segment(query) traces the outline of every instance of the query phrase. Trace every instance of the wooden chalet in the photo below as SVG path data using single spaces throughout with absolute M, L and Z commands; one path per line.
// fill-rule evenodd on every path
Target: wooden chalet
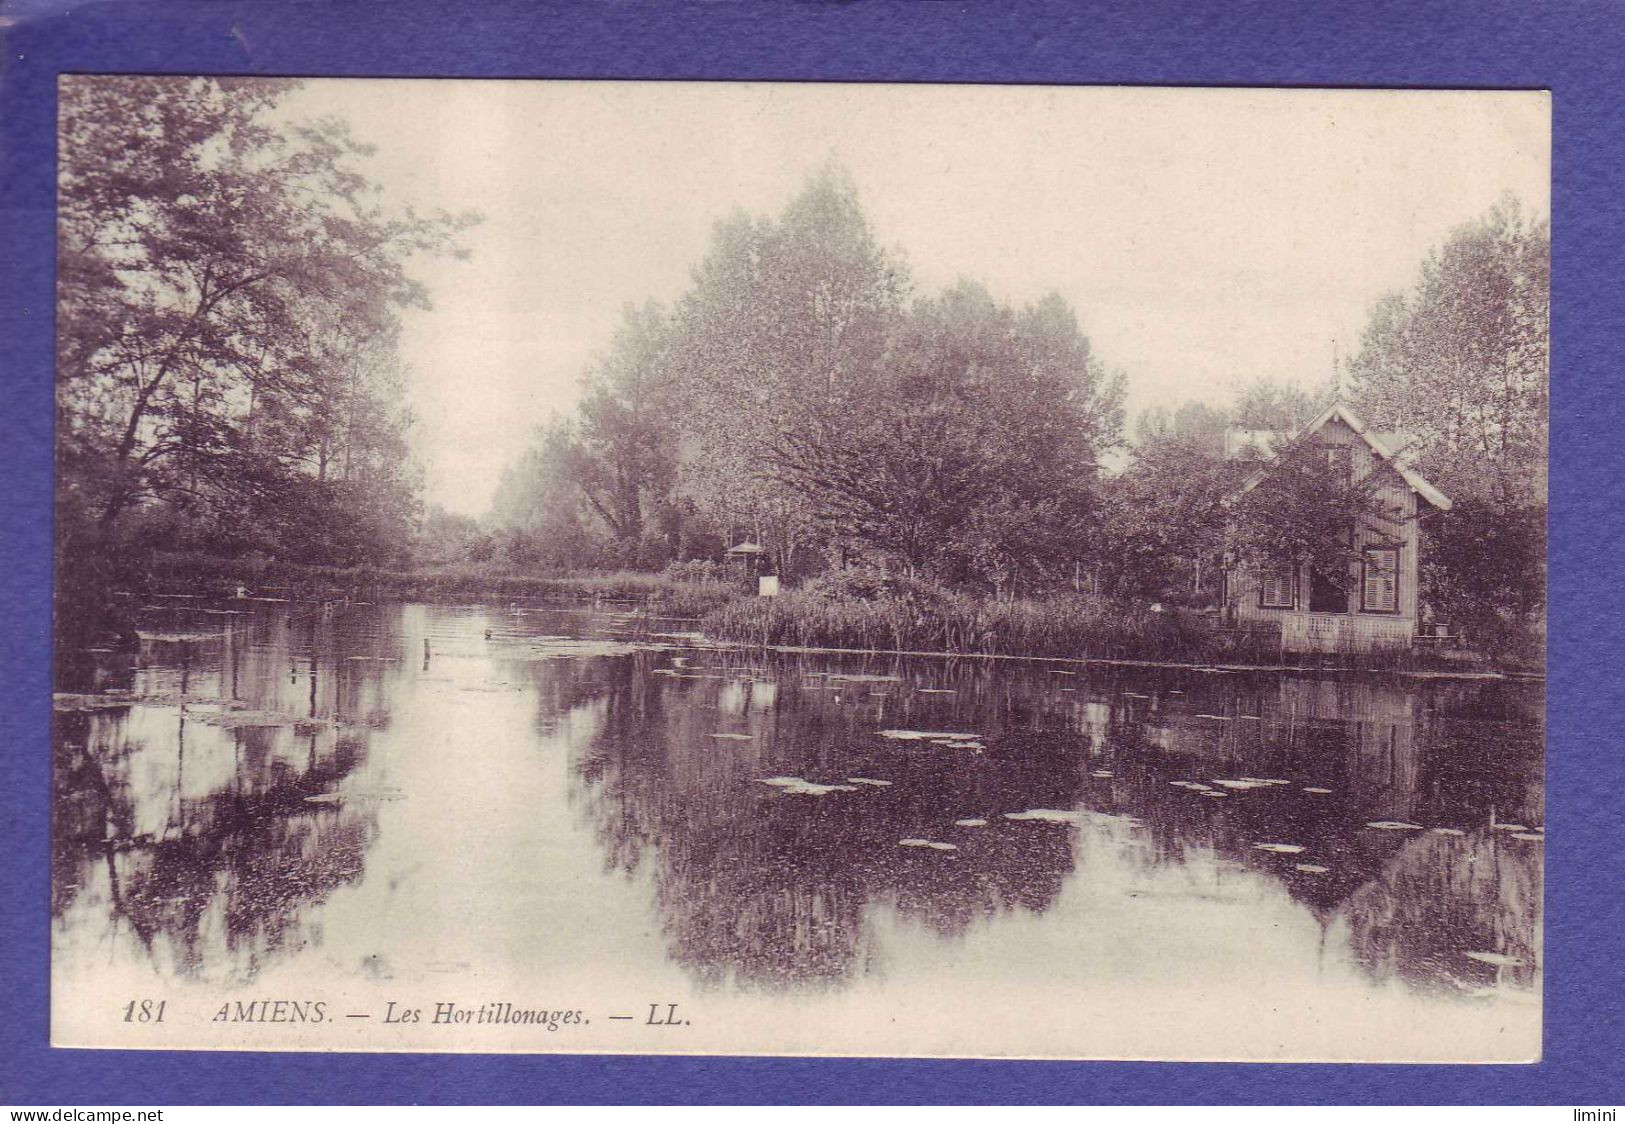
M 1232 457 L 1258 456 L 1262 462 L 1236 495 L 1245 494 L 1270 477 L 1273 448 L 1301 438 L 1324 449 L 1330 463 L 1344 468 L 1355 482 L 1371 478 L 1375 497 L 1388 517 L 1363 519 L 1351 530 L 1358 561 L 1351 563 L 1351 583 L 1336 584 L 1307 564 L 1264 568 L 1232 566 L 1226 572 L 1224 607 L 1225 618 L 1237 628 L 1280 626 L 1283 650 L 1305 652 L 1362 652 L 1412 646 L 1418 631 L 1418 555 L 1424 519 L 1436 512 L 1449 510 L 1452 501 L 1407 463 L 1403 434 L 1372 432 L 1348 406 L 1337 401 L 1297 434 L 1234 430 L 1227 435 L 1226 454 Z

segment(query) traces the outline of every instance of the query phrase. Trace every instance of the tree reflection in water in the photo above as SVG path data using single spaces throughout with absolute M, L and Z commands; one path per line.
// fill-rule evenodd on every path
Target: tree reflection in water
M 1504 683 L 1391 681 L 1095 668 L 1063 675 L 1043 666 L 966 661 L 708 654 L 673 662 L 661 654 L 625 657 L 593 667 L 594 690 L 574 689 L 597 719 L 574 767 L 610 866 L 630 872 L 651 864 L 671 954 L 704 983 L 748 988 L 831 984 L 885 971 L 872 920 L 893 911 L 951 940 L 1001 912 L 1045 913 L 1070 881 L 1105 875 L 1085 863 L 1109 863 L 1142 873 L 1204 857 L 1226 868 L 1268 875 L 1314 916 L 1325 940 L 1343 942 L 1371 978 L 1460 991 L 1532 984 L 1538 959 L 1541 846 L 1497 825 L 1542 822 L 1539 691 Z M 980 750 L 876 736 L 887 727 L 978 734 Z M 777 775 L 854 788 L 809 796 L 760 783 Z M 1074 813 L 1048 821 L 1012 823 L 1003 814 L 1032 808 Z M 898 846 L 904 838 L 953 843 L 954 850 Z M 1260 851 L 1261 841 L 1281 841 L 1302 851 Z M 1490 966 L 1473 951 L 1518 962 Z M 892 781 L 885 787 L 850 782 L 851 777 Z M 1372 822 L 1417 824 L 1384 831 Z
M 366 760 L 369 730 L 387 720 L 381 683 L 388 665 L 348 663 L 332 622 L 315 613 L 297 629 L 289 619 L 230 621 L 218 634 L 147 644 L 141 662 L 114 679 L 95 664 L 63 670 L 87 686 L 129 692 L 129 706 L 103 695 L 94 709 L 58 711 L 54 733 L 53 917 L 64 919 L 84 895 L 80 916 L 103 915 L 112 935 L 125 926 L 158 969 L 188 978 L 206 973 L 250 981 L 268 959 L 297 951 L 313 941 L 310 912 L 336 888 L 358 879 L 377 830 L 376 802 L 345 797 L 338 789 Z
M 63 688 L 96 694 L 57 713 L 53 911 L 62 963 L 120 948 L 164 974 L 242 982 L 323 942 L 321 905 L 390 853 L 392 874 L 417 868 L 408 826 L 436 813 L 440 772 L 421 758 L 465 737 L 446 716 L 480 698 L 477 746 L 495 776 L 563 768 L 574 815 L 551 845 L 563 868 L 505 867 L 504 839 L 487 840 L 490 893 L 516 883 L 538 900 L 592 884 L 591 864 L 650 885 L 667 955 L 702 986 L 748 990 L 827 989 L 910 973 L 908 932 L 951 950 L 976 945 L 1022 956 L 1035 925 L 1052 927 L 1033 947 L 1076 949 L 1053 926 L 1091 926 L 1087 939 L 1132 953 L 1160 916 L 1233 927 L 1212 935 L 1222 948 L 1292 953 L 1294 941 L 1375 983 L 1470 995 L 1533 988 L 1539 976 L 1543 733 L 1539 687 L 1506 682 L 1394 680 L 872 655 L 751 653 L 680 647 L 633 616 L 375 606 L 331 614 L 307 605 L 248 612 L 195 609 L 149 639 L 137 666 L 65 665 Z M 400 778 L 412 815 L 380 820 L 381 777 Z M 347 906 L 352 930 L 393 903 L 388 886 Z M 1270 943 L 1259 929 L 1298 912 L 1309 924 Z M 885 738 L 885 730 L 952 732 L 954 739 Z

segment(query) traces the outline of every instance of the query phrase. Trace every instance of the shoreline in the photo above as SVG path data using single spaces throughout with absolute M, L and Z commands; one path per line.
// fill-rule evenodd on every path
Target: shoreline
M 1353 675 L 1426 679 L 1498 680 L 1546 682 L 1545 672 L 1513 671 L 1483 669 L 1465 670 L 1383 668 L 1273 664 L 1221 664 L 1105 657 L 1066 657 L 1015 654 L 886 649 L 863 649 L 786 645 L 766 645 L 720 639 L 706 635 L 705 639 L 727 647 L 772 651 L 790 654 L 834 654 L 982 659 L 1082 665 L 1099 665 L 1180 670 L 1211 674 L 1284 673 L 1312 675 Z
M 1311 676 L 1348 675 L 1436 680 L 1546 682 L 1546 672 L 1521 669 L 1492 669 L 1390 668 L 1332 665 L 1307 665 L 1276 663 L 1203 662 L 1112 657 L 1034 655 L 1018 653 L 989 653 L 924 649 L 859 648 L 812 645 L 765 644 L 715 635 L 701 629 L 694 634 L 712 647 L 787 653 L 865 656 L 904 656 L 920 658 L 959 658 L 1084 666 L 1091 665 L 1188 671 L 1207 674 L 1287 673 Z M 585 594 L 561 594 L 545 599 L 563 604 L 512 604 L 505 606 L 489 599 L 423 601 L 412 599 L 376 602 L 350 602 L 357 607 L 379 604 L 438 604 L 450 607 L 483 606 L 511 611 L 560 612 L 591 610 L 596 603 L 659 609 L 659 598 L 597 597 Z M 650 612 L 649 620 L 702 625 L 704 616 Z M 323 604 L 320 599 L 253 597 L 242 599 L 252 603 Z M 203 600 L 207 595 L 178 593 L 155 593 L 148 596 L 178 600 Z

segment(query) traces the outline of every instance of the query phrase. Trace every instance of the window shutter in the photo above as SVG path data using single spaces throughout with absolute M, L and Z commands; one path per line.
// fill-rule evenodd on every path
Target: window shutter
M 1275 608 L 1290 608 L 1292 592 L 1291 579 L 1291 570 L 1282 568 L 1263 571 L 1260 578 L 1261 606 Z
M 1364 576 L 1363 607 L 1366 611 L 1397 612 L 1397 552 L 1392 550 L 1373 550 L 1366 553 Z

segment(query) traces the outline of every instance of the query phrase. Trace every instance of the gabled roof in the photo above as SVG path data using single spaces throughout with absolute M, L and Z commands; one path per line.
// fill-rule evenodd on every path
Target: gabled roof
M 1294 440 L 1316 431 L 1335 418 L 1340 420 L 1364 440 L 1381 462 L 1398 473 L 1410 489 L 1438 510 L 1447 512 L 1452 506 L 1452 501 L 1398 455 L 1402 449 L 1390 446 L 1389 441 L 1397 442 L 1398 434 L 1380 434 L 1370 429 L 1349 406 L 1340 401 L 1336 401 L 1293 436 Z M 1237 497 L 1251 491 L 1268 476 L 1271 466 L 1265 465 L 1250 475 L 1236 493 Z

